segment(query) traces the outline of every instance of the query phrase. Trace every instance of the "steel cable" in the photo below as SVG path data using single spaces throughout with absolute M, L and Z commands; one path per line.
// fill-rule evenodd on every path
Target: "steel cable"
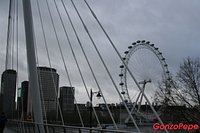
M 37 0 L 36 2 L 37 4 L 39 15 L 40 20 L 42 29 L 43 36 L 45 44 L 45 49 L 46 49 L 48 61 L 50 68 L 52 68 L 50 57 L 48 47 L 45 33 L 44 28 L 44 24 L 42 19 L 40 5 L 39 6 L 39 1 Z M 53 75 L 52 69 L 50 69 L 53 83 L 56 96 L 56 101 L 58 101 L 57 97 L 58 99 L 57 94 L 56 87 Z M 45 109 L 46 111 L 44 102 L 43 100 L 43 107 L 46 119 L 47 119 L 46 113 Z M 61 115 L 61 120 L 63 125 L 64 125 L 64 121 L 62 116 L 62 112 L 60 115 Z M 42 85 L 41 85 L 40 88 L 40 92 L 42 93 L 41 95 L 43 96 L 42 87 L 41 89 Z M 58 107 L 60 112 L 61 112 L 60 109 L 60 105 L 58 102 Z M 40 83 L 41 84 L 41 78 L 39 79 Z M 39 60 L 37 58 L 38 62 L 38 66 L 39 64 Z M 40 76 L 40 71 L 38 67 L 39 73 Z M 44 101 L 44 96 L 43 99 Z
M 107 70 L 108 70 L 107 67 L 105 64 L 105 63 L 98 49 L 97 48 L 95 43 L 88 30 L 87 27 L 83 21 L 82 17 L 81 17 L 79 12 L 76 7 L 76 6 L 73 1 L 74 0 L 71 0 L 73 6 L 76 11 L 76 12 L 78 16 L 81 21 L 81 23 L 82 23 L 84 28 L 90 39 L 96 51 L 99 56 L 101 61 L 102 61 L 103 64 L 106 69 Z M 110 116 L 116 129 L 118 129 L 118 128 L 115 121 L 109 108 L 103 95 L 103 100 L 105 101 L 106 105 L 107 108 Z M 102 93 L 102 92 L 100 89 L 101 93 Z M 109 71 L 106 72 L 108 73 Z M 113 80 L 112 78 L 111 80 Z
M 112 41 L 107 33 L 100 22 L 95 14 L 89 5 L 86 0 L 84 0 L 84 1 L 91 12 L 93 16 L 101 28 L 104 33 L 108 39 L 110 43 L 116 52 L 120 59 L 123 63 L 127 69 L 132 78 L 136 84 L 140 91 L 142 91 L 142 89 L 136 80 L 132 73 L 128 67 L 125 63 L 123 59 L 122 58 L 122 57 Z M 158 119 L 161 124 L 163 124 L 162 120 L 160 118 L 155 110 L 152 106 L 149 100 L 145 94 L 143 93 L 144 96 L 149 105 L 150 105 L 151 109 L 154 113 Z M 166 133 L 169 133 L 167 132 L 169 131 L 165 130 Z M 127 111 L 130 113 L 130 112 L 128 109 Z M 119 94 L 120 96 L 120 93 Z M 131 116 L 132 118 L 132 115 Z
M 87 86 L 85 80 L 81 71 L 80 65 L 78 64 L 77 57 L 76 56 L 70 40 L 66 29 L 64 25 L 64 23 L 59 10 L 58 11 L 58 6 L 56 2 L 55 1 L 55 0 L 54 1 L 54 2 L 56 6 L 57 11 L 59 15 L 59 17 L 61 21 L 62 26 L 64 30 L 67 40 L 73 55 L 73 57 L 77 66 L 79 73 L 85 89 L 88 97 L 90 100 L 90 97 Z M 92 105 L 92 108 L 94 112 L 95 116 L 97 120 L 97 122 L 100 126 L 100 122 L 98 117 L 96 111 Z M 62 52 L 61 48 L 60 51 Z

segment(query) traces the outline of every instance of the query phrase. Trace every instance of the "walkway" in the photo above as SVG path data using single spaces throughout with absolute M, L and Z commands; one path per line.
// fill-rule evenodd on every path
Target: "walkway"
M 13 130 L 6 128 L 5 129 L 4 133 L 17 133 L 13 131 Z

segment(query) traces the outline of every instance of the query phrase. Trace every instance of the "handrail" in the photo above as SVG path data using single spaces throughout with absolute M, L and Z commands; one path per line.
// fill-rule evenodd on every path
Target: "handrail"
M 73 126 L 61 125 L 51 124 L 48 123 L 47 125 L 45 122 L 45 124 L 33 122 L 27 121 L 22 121 L 10 119 L 8 120 L 8 124 L 13 122 L 17 124 L 18 122 L 18 124 L 21 123 L 28 124 L 32 124 L 38 126 L 42 126 L 40 125 L 44 126 L 49 127 L 47 126 L 57 128 L 61 128 L 65 130 L 68 129 L 72 130 L 76 130 L 80 132 L 81 133 L 81 130 L 84 130 L 84 132 L 87 131 L 89 132 L 90 131 L 102 132 L 102 133 L 106 132 L 115 133 L 138 133 L 136 132 L 131 131 L 119 130 L 104 129 L 96 128 L 83 127 Z

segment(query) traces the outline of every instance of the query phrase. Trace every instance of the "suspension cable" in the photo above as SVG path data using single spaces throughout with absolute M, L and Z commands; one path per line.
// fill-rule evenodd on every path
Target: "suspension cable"
M 44 97 L 42 89 L 42 85 L 40 71 L 41 70 L 37 69 L 38 72 L 39 82 L 40 91 L 41 95 L 40 93 L 42 104 L 44 105 L 42 107 L 45 120 L 46 120 L 45 123 L 47 123 L 47 120 L 46 109 L 44 101 Z M 43 23 L 41 17 L 41 13 L 38 0 L 36 1 L 38 12 L 39 12 L 39 16 L 41 23 L 43 35 L 44 40 L 45 44 L 47 44 L 46 37 L 44 32 Z M 35 48 L 36 58 L 36 62 L 38 65 L 39 67 L 39 59 L 38 55 L 37 46 Z M 35 31 L 34 33 L 34 39 L 36 42 Z M 33 29 L 34 31 L 34 28 Z
M 16 3 L 16 17 L 15 15 L 16 19 L 16 68 L 17 74 L 16 83 L 17 97 L 18 95 L 18 91 L 19 80 L 19 76 L 18 72 L 19 74 L 18 65 L 18 59 L 19 61 L 18 54 L 18 0 Z M 19 119 L 19 115 L 18 113 L 18 117 Z
M 65 26 L 64 27 L 64 23 L 59 10 L 58 11 L 58 6 L 56 2 L 55 1 L 55 0 L 54 1 L 60 20 L 61 20 L 61 23 L 65 33 L 67 39 L 71 50 L 73 55 L 73 57 L 76 63 L 79 73 L 85 89 L 88 97 L 90 99 L 90 103 L 91 101 L 90 96 L 88 90 L 85 80 L 81 71 L 81 69 L 78 63 L 77 58 L 76 56 L 70 40 Z M 97 120 L 97 122 L 101 128 L 101 125 L 95 109 L 92 105 L 91 105 L 94 112 L 95 116 Z M 60 51 L 61 52 L 62 52 L 61 48 Z
M 15 0 L 13 0 L 13 5 L 12 10 L 13 8 L 12 16 L 13 20 L 12 18 L 12 29 L 13 29 L 12 33 L 12 37 L 11 50 L 11 69 L 14 69 L 14 53 L 15 39 L 15 14 L 16 16 L 15 12 L 16 14 L 15 9 Z
M 37 69 L 38 75 L 39 85 L 40 89 L 40 93 L 41 101 L 43 106 L 42 107 L 42 111 L 44 112 L 42 112 L 44 115 L 44 119 L 45 119 L 44 123 L 48 124 L 47 120 L 46 109 L 44 99 L 44 95 L 42 89 L 42 85 L 41 76 L 40 69 Z M 36 62 L 37 66 L 40 66 L 39 59 L 39 57 L 37 49 L 37 43 L 35 43 L 35 47 L 34 45 L 36 57 Z M 36 42 L 36 37 L 35 32 L 33 27 L 34 34 L 34 38 L 35 42 Z M 49 133 L 49 129 L 47 127 L 46 130 L 47 128 L 47 133 Z
M 44 26 L 42 18 L 41 13 L 39 2 L 38 0 L 36 1 L 39 14 L 40 21 L 41 23 L 43 36 L 45 44 L 45 47 L 47 54 L 49 64 L 52 78 L 53 83 L 56 96 L 56 103 L 58 102 L 58 106 L 60 111 L 60 107 L 59 105 L 60 105 L 57 98 L 58 98 L 57 95 L 56 87 L 53 74 L 51 67 L 52 68 L 50 57 L 49 52 L 47 45 L 46 34 L 45 36 Z M 44 102 L 44 98 L 42 88 L 41 88 L 40 92 L 42 93 L 43 105 L 45 107 L 43 107 L 46 119 L 47 119 L 45 106 Z M 60 116 L 61 114 L 61 119 L 63 126 L 64 124 L 64 122 L 63 117 L 61 112 Z M 41 76 L 39 80 L 40 84 L 42 84 L 41 81 Z M 38 64 L 39 66 L 39 61 L 37 58 Z M 38 68 L 39 72 L 39 76 L 40 74 L 40 70 Z M 39 86 L 42 87 L 42 85 Z
M 19 4 L 18 0 L 17 0 L 16 5 L 16 17 L 15 15 L 16 19 L 16 69 L 17 73 L 16 84 L 17 95 L 18 97 L 18 92 L 19 78 L 19 57 L 18 53 L 19 49 L 19 40 L 18 27 L 19 29 L 18 25 L 19 27 L 18 22 L 18 17 L 19 7 L 18 9 Z M 22 108 L 21 117 L 20 114 L 19 110 L 20 112 L 19 107 L 21 106 L 17 105 L 18 109 L 17 107 L 18 111 L 17 110 L 18 114 L 18 119 L 20 119 L 20 117 L 23 118 L 23 104 L 22 100 L 23 102 L 22 97 L 22 95 L 20 94 L 21 96 L 21 100 Z M 25 131 L 24 127 L 24 123 L 19 125 L 21 126 L 19 127 L 23 127 L 20 129 L 24 131 L 23 132 Z
M 75 4 L 74 4 L 73 0 L 70 1 L 72 2 L 74 9 L 75 9 L 78 16 L 81 21 L 82 25 L 83 23 L 84 28 L 90 39 L 92 43 L 95 48 L 95 49 L 97 52 L 97 53 L 99 56 L 101 60 L 105 67 L 105 64 L 101 56 L 100 55 L 100 54 L 93 39 L 90 34 L 86 26 L 83 21 L 81 16 L 80 15 L 80 14 L 77 9 Z M 118 128 L 115 121 L 109 108 L 107 104 L 106 105 L 108 109 L 108 111 L 112 120 L 114 125 L 117 130 Z M 103 100 L 106 102 L 105 98 L 103 96 Z
M 136 84 L 139 89 L 143 94 L 146 100 L 150 106 L 151 109 L 154 113 L 161 124 L 163 124 L 163 123 L 159 116 L 155 110 L 152 106 L 150 102 L 145 93 L 142 92 L 142 89 L 135 78 L 130 70 L 123 59 L 116 47 L 107 33 L 102 25 L 98 19 L 96 15 L 93 11 L 89 5 L 86 0 L 84 0 L 85 3 L 89 9 L 91 13 L 101 28 L 104 33 L 108 39 L 110 43 L 116 52 L 120 59 L 121 60 L 128 71 L 130 75 Z M 169 133 L 167 132 L 169 131 L 165 130 L 166 133 Z
M 12 20 L 11 16 L 12 2 L 12 0 L 10 0 L 9 7 L 9 14 L 8 21 L 7 34 L 7 38 L 6 51 L 6 55 L 5 66 L 5 70 L 7 70 L 9 66 L 8 67 L 9 61 L 9 51 L 10 37 L 10 32 L 11 28 L 10 30 L 11 26 L 10 28 L 11 24 L 11 18 Z
M 91 66 L 87 56 L 81 42 L 74 26 L 68 12 L 64 3 L 63 0 L 61 0 L 64 7 L 64 8 L 69 20 L 70 20 L 70 23 L 72 27 L 77 39 L 83 53 L 86 59 L 86 60 L 91 72 L 92 72 L 93 77 L 95 80 L 95 82 L 99 90 L 102 95 L 105 105 L 107 105 L 107 103 L 105 99 L 100 86 L 98 82 L 95 74 Z M 107 110 L 110 110 L 108 106 L 106 106 Z M 109 114 L 111 117 L 113 116 Z
M 59 49 L 61 49 L 60 44 L 57 33 L 55 27 L 53 19 L 51 13 L 49 6 L 48 1 L 46 0 L 47 5 L 51 20 L 54 31 L 56 37 L 57 43 L 59 47 Z M 77 104 L 76 98 L 74 97 L 75 102 L 79 116 L 82 126 L 84 126 L 82 118 Z M 66 73 L 67 74 L 70 85 L 71 88 L 72 86 L 72 85 L 69 75 L 65 62 L 63 62 L 65 67 Z M 58 106 L 60 110 L 61 118 L 63 122 L 63 126 L 64 124 L 64 123 L 61 110 L 59 103 Z M 63 54 L 61 52 L 61 56 L 64 61 L 64 59 Z M 51 65 L 50 60 L 50 59 L 48 56 L 49 60 L 50 65 Z M 56 91 L 55 93 L 57 93 Z M 55 86 L 55 83 L 54 84 Z
M 46 0 L 47 5 L 51 20 L 54 31 L 56 38 L 57 43 L 60 51 L 61 56 L 64 66 L 68 79 L 70 86 L 72 89 L 72 84 L 71 79 L 69 75 L 69 73 L 65 62 L 63 54 L 61 49 L 60 42 L 58 38 L 57 30 L 56 30 L 55 26 L 51 12 L 49 5 L 48 0 Z M 77 101 L 74 95 L 74 99 L 78 113 L 80 120 L 82 126 L 84 127 L 84 125 L 82 117 L 78 106 Z
M 97 84 L 98 89 L 102 95 L 105 105 L 107 105 L 107 103 L 105 99 L 100 86 L 98 82 L 95 74 L 91 66 L 87 56 L 81 42 L 74 26 L 68 12 L 64 3 L 63 0 L 61 0 L 64 7 L 64 8 L 69 20 L 70 20 L 70 23 L 72 27 L 77 39 L 83 53 L 89 67 L 91 72 L 92 72 L 93 77 L 95 80 L 96 86 Z M 109 110 L 109 108 L 110 107 L 106 106 L 107 110 Z M 111 116 L 112 118 L 112 115 Z
M 17 85 L 19 85 L 19 75 L 18 77 L 19 73 L 18 75 L 19 70 L 18 65 L 19 67 L 19 58 L 18 54 L 19 48 L 19 44 L 18 40 L 19 42 L 18 37 L 19 37 L 18 30 L 18 9 L 19 3 L 18 5 L 18 0 L 17 0 L 16 5 L 16 59 L 17 59 L 16 63 L 17 77 Z
M 128 108 L 126 104 L 123 99 L 123 98 L 120 94 L 119 90 L 113 79 L 113 78 L 108 69 L 99 51 L 95 43 L 94 42 L 94 41 L 91 36 L 87 28 L 80 15 L 77 9 L 77 14 L 78 14 L 81 21 L 86 31 L 92 42 L 93 46 L 94 46 L 96 51 L 97 51 L 97 53 L 99 56 L 108 74 L 111 80 L 117 91 L 119 95 L 122 100 L 123 104 L 124 102 L 125 107 L 127 110 L 127 111 L 131 118 L 135 126 L 139 133 L 140 131 L 140 130 L 137 125 L 135 121 Z M 73 1 L 71 0 L 72 2 L 73 4 Z M 75 6 L 74 3 L 73 5 Z
M 16 56 L 17 60 L 17 65 L 16 63 L 17 67 L 16 70 L 17 68 L 17 84 L 19 84 L 19 73 L 18 75 L 19 69 L 19 41 L 18 43 L 19 39 L 18 41 L 19 36 L 18 31 L 19 33 L 18 28 L 18 15 L 19 11 L 17 10 L 19 10 L 18 5 L 19 4 L 18 1 L 19 0 L 17 0 L 16 5 L 16 46 L 17 47 L 16 50 L 17 48 L 16 53 L 17 58 Z
M 42 89 L 42 85 L 41 76 L 40 69 L 37 69 L 38 75 L 39 84 L 40 90 L 41 101 L 43 106 L 42 107 L 43 112 L 42 112 L 44 115 L 44 119 L 45 119 L 44 123 L 48 124 L 47 119 L 46 111 L 44 99 L 44 95 Z M 36 58 L 36 62 L 37 66 L 40 66 L 38 53 L 36 44 L 35 42 L 35 48 L 34 46 L 35 50 Z M 35 32 L 34 31 L 34 39 L 36 43 Z M 47 127 L 47 133 L 49 133 L 49 129 Z

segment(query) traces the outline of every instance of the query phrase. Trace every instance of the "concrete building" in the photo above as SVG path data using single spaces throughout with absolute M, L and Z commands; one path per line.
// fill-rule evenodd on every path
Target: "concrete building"
M 0 112 L 4 111 L 3 110 L 3 94 L 0 93 Z
M 15 70 L 7 69 L 9 70 L 5 70 L 2 75 L 1 82 L 1 88 L 2 104 L 2 111 L 5 112 L 8 118 L 14 118 L 14 114 L 16 110 L 15 107 L 15 103 L 16 87 L 16 82 L 17 72 Z
M 70 87 L 65 86 L 61 87 L 60 88 L 60 99 L 59 99 L 62 112 L 65 113 L 73 112 L 74 110 L 74 95 L 75 91 L 74 87 Z
M 21 97 L 17 97 L 17 114 L 19 115 L 18 118 L 21 118 L 22 110 L 22 98 Z
M 22 108 L 24 115 L 26 115 L 30 112 L 28 112 L 29 108 L 28 110 L 29 104 L 29 82 L 27 81 L 23 81 L 21 84 L 21 94 L 22 106 L 23 110 Z
M 40 89 L 42 106 L 43 110 L 44 111 L 48 114 L 49 113 L 55 113 L 57 110 L 57 99 L 56 92 L 58 92 L 59 80 L 59 76 L 56 71 L 56 69 L 47 67 L 39 67 L 37 68 L 38 74 L 39 83 Z

